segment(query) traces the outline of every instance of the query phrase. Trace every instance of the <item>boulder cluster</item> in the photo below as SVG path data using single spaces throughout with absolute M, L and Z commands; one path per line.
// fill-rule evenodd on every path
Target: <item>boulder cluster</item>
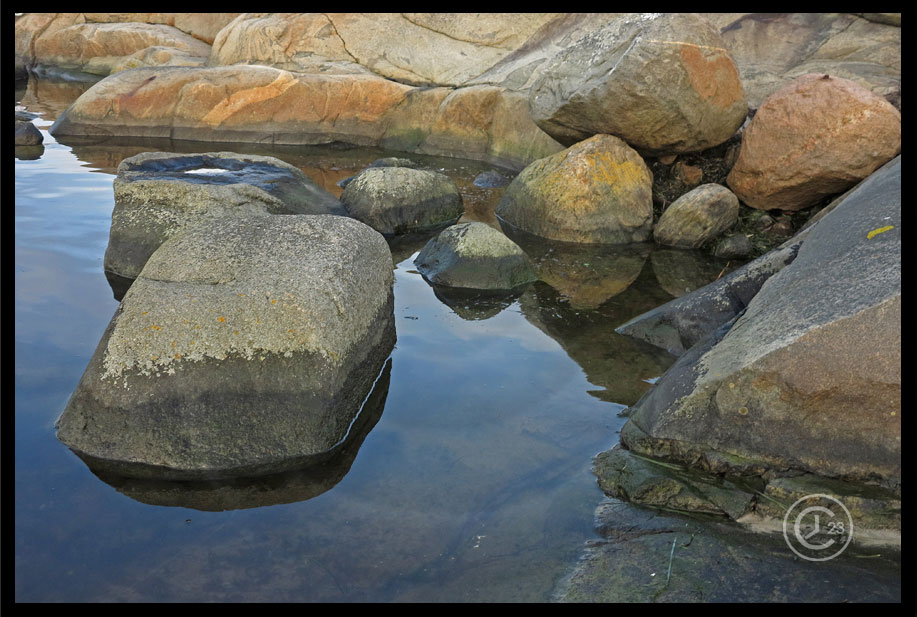
M 651 265 L 661 272 L 694 249 L 743 260 L 779 247 L 698 291 L 675 279 L 664 286 L 677 298 L 618 329 L 680 358 L 635 406 L 617 449 L 596 459 L 605 492 L 656 506 L 718 513 L 737 520 L 774 515 L 760 499 L 804 476 L 809 486 L 842 481 L 849 499 L 900 500 L 900 14 L 613 14 L 600 15 L 342 14 L 131 14 L 25 14 L 16 21 L 17 70 L 54 67 L 103 75 L 49 129 L 55 137 L 145 137 L 284 144 L 340 143 L 485 160 L 514 171 L 495 212 L 503 231 L 576 246 L 601 246 L 611 260 L 623 245 L 655 242 Z M 210 362 L 223 361 L 222 383 L 276 397 L 278 413 L 293 408 L 288 385 L 298 383 L 297 404 L 351 405 L 353 367 L 378 366 L 390 345 L 392 259 L 382 236 L 443 230 L 417 256 L 417 268 L 436 288 L 510 291 L 539 278 L 561 287 L 573 276 L 533 262 L 521 247 L 482 222 L 455 224 L 465 211 L 459 191 L 448 176 L 404 161 L 380 162 L 346 181 L 340 201 L 324 193 L 285 163 L 222 153 L 211 155 L 140 155 L 121 164 L 106 269 L 137 280 L 128 292 L 60 424 L 62 439 L 87 458 L 193 476 L 215 469 L 262 469 L 322 452 L 343 436 L 350 410 L 327 420 L 317 412 L 277 421 L 243 457 L 235 428 L 251 421 L 241 409 L 221 424 L 200 411 L 227 404 L 218 387 L 195 391 L 195 422 L 182 424 L 175 399 Z M 109 437 L 134 420 L 133 404 L 161 382 L 160 412 L 176 420 L 169 446 L 162 446 L 163 424 L 142 425 L 136 444 L 157 443 L 155 457 L 133 458 Z M 575 299 L 583 308 L 599 305 L 638 275 L 646 258 L 621 257 L 618 279 L 598 282 Z M 223 252 L 215 238 L 253 250 L 257 267 Z M 889 516 L 861 515 L 865 527 L 901 529 L 890 505 Z M 677 467 L 678 473 L 652 476 L 633 456 Z M 216 443 L 199 461 L 188 454 L 199 443 Z M 723 488 L 722 476 L 745 478 Z

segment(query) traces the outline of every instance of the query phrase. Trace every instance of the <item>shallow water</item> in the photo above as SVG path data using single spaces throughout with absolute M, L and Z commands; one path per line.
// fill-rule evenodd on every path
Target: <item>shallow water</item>
M 15 179 L 15 594 L 17 601 L 545 601 L 594 535 L 592 514 L 602 495 L 591 472 L 591 456 L 614 445 L 624 419 L 616 414 L 637 399 L 673 360 L 668 354 L 613 333 L 616 326 L 737 266 L 685 252 L 682 259 L 655 258 L 651 246 L 595 251 L 527 244 L 542 279 L 514 298 L 498 303 L 451 297 L 429 287 L 411 262 L 426 238 L 403 238 L 393 243 L 397 345 L 374 394 L 375 414 L 365 420 L 345 456 L 322 472 L 233 486 L 143 485 L 99 477 L 55 438 L 53 425 L 66 404 L 117 305 L 102 268 L 113 204 L 112 180 L 120 160 L 149 149 L 194 152 L 228 150 L 279 156 L 339 196 L 337 183 L 379 158 L 404 153 L 330 147 L 260 150 L 255 147 L 188 143 L 60 144 L 46 130 L 85 86 L 33 80 L 25 91 L 17 90 L 17 102 L 42 116 L 34 121 L 46 138 L 39 158 L 17 152 Z M 464 194 L 466 219 L 498 224 L 492 211 L 504 189 L 475 187 L 473 177 L 491 167 L 474 161 L 408 155 L 451 176 Z

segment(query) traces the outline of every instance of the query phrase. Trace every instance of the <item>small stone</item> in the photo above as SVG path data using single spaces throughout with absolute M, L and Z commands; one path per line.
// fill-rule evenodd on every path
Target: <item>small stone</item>
M 744 234 L 733 234 L 720 239 L 713 254 L 717 257 L 732 259 L 749 257 L 752 252 L 752 247 L 750 239 Z

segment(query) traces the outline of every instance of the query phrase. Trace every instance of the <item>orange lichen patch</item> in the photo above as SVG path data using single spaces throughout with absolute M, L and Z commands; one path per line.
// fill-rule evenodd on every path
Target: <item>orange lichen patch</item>
M 157 330 L 155 331 L 161 330 L 161 327 L 156 325 L 152 325 L 149 327 L 153 330 Z
M 277 302 L 277 300 L 275 299 L 271 299 L 271 303 L 274 304 L 278 303 Z
M 737 70 L 726 50 L 708 47 L 704 48 L 682 42 L 680 53 L 683 65 L 687 73 L 693 89 L 704 99 L 720 109 L 725 109 L 743 100 L 744 96 Z
M 181 358 L 181 354 L 180 353 L 177 353 L 173 355 L 175 359 L 179 359 Z
M 144 311 L 140 314 L 143 315 L 149 314 L 148 313 L 148 311 Z
M 221 316 L 218 316 L 217 321 L 223 323 L 221 322 L 225 322 L 225 317 Z
M 233 334 L 237 336 L 238 334 L 239 336 L 239 332 L 238 330 L 234 330 Z

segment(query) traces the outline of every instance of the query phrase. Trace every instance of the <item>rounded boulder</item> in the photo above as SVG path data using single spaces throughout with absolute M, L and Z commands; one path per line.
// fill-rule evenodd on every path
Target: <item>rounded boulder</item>
M 454 182 L 446 175 L 432 171 L 401 167 L 371 167 L 362 171 L 347 184 L 340 199 L 350 215 L 387 236 L 411 232 L 437 229 L 456 222 L 464 212 L 462 198 Z
M 469 222 L 450 226 L 428 242 L 414 261 L 419 271 L 430 283 L 447 287 L 483 290 L 509 290 L 534 281 L 537 277 L 527 256 L 520 247 L 499 231 L 484 223 L 478 222 Z
M 508 186 L 496 209 L 500 221 L 528 233 L 547 239 L 568 242 L 595 244 L 623 244 L 648 240 L 652 227 L 652 175 L 640 155 L 619 138 L 609 135 L 596 135 L 561 152 L 531 163 Z

